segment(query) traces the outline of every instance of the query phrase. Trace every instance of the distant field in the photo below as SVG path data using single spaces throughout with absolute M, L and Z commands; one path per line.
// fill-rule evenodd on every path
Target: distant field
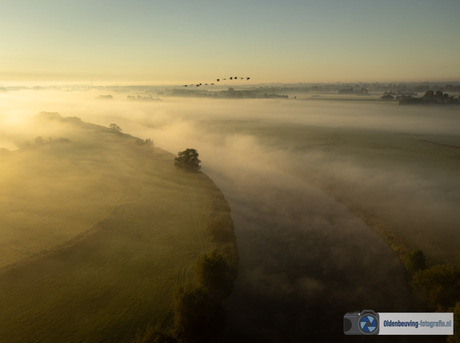
M 193 275 L 194 260 L 200 254 L 210 249 L 210 241 L 204 229 L 215 187 L 204 175 L 183 172 L 173 166 L 173 156 L 128 135 L 123 135 L 108 129 L 73 120 L 45 119 L 44 124 L 57 125 L 59 132 L 67 132 L 68 141 L 44 138 L 44 143 L 39 140 L 20 150 L 1 154 L 0 237 L 0 262 L 3 267 L 0 277 L 0 342 L 119 342 L 129 340 L 139 328 L 143 329 L 150 323 L 169 323 L 170 315 L 172 290 Z

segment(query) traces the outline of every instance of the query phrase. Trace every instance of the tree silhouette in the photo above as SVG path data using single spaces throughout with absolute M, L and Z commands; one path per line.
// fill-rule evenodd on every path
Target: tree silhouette
M 213 300 L 217 301 L 221 301 L 230 295 L 233 288 L 233 282 L 235 277 L 235 273 L 222 255 L 215 250 L 210 254 L 202 256 L 197 260 L 196 273 L 198 283 L 203 286 Z
M 443 310 L 455 305 L 456 303 L 460 301 L 460 270 L 458 267 L 451 265 L 436 265 L 428 269 L 418 270 L 412 279 L 411 284 L 418 295 L 428 303 L 431 307 Z
M 434 91 L 430 90 L 428 90 L 428 92 L 427 90 L 423 96 L 423 98 L 428 99 L 430 99 L 434 97 Z
M 420 250 L 415 250 L 415 251 L 411 253 L 408 257 L 406 261 L 406 266 L 408 270 L 412 272 L 416 272 L 420 270 L 426 269 L 426 262 L 424 253 Z
M 109 126 L 111 130 L 112 128 L 112 130 L 117 133 L 121 133 L 122 129 L 116 124 L 115 123 L 111 123 Z
M 202 162 L 198 159 L 199 155 L 198 153 L 195 149 L 191 149 L 189 148 L 181 152 L 178 152 L 178 156 L 175 159 L 175 166 L 181 168 L 185 168 L 191 170 L 199 170 L 201 169 L 200 162 Z

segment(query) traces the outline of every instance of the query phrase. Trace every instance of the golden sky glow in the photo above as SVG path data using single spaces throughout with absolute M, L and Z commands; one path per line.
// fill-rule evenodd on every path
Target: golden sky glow
M 0 82 L 33 80 L 50 81 L 170 83 L 180 83 L 235 74 L 250 75 L 258 82 L 310 82 L 460 80 L 460 47 L 458 43 L 460 1 L 377 1 L 373 0 L 327 1 L 184 1 L 77 1 L 31 0 L 5 3 L 0 4 Z

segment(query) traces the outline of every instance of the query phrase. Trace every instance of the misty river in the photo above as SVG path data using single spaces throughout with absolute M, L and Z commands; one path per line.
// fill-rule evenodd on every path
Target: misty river
M 224 193 L 230 205 L 234 221 L 240 258 L 239 274 L 234 291 L 226 303 L 228 326 L 225 337 L 226 341 L 301 342 L 307 338 L 322 340 L 342 337 L 342 320 L 344 313 L 356 310 L 371 309 L 382 312 L 406 311 L 415 310 L 414 301 L 406 285 L 403 267 L 399 260 L 385 244 L 381 238 L 346 208 L 319 190 L 300 182 L 286 186 L 283 179 L 271 179 L 259 174 L 257 178 L 247 178 L 248 182 L 222 179 L 210 173 Z

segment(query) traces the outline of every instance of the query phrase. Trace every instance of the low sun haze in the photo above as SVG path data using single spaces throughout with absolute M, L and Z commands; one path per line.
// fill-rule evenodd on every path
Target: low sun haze
M 251 76 L 251 83 L 289 82 L 424 81 L 454 81 L 460 78 L 458 33 L 460 26 L 457 16 L 460 11 L 460 2 L 452 0 L 439 2 L 422 0 L 394 1 L 359 0 L 303 1 L 175 1 L 113 0 L 83 1 L 3 1 L 0 5 L 0 84 L 15 82 L 68 82 L 175 84 L 205 81 L 227 76 Z

